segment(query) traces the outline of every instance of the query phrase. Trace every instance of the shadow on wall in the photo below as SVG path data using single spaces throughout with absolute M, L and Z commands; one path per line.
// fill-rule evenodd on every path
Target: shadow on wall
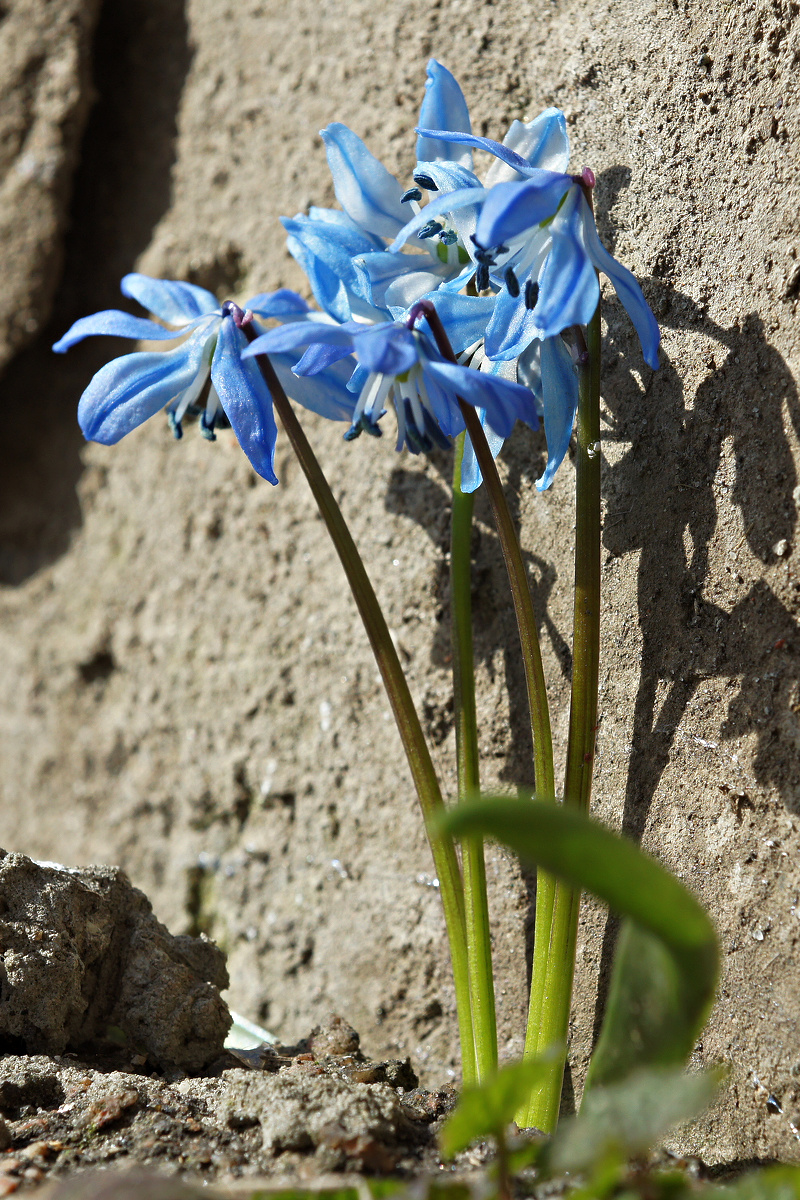
M 153 229 L 170 204 L 170 172 L 175 159 L 178 106 L 192 57 L 183 0 L 129 0 L 124 5 L 106 0 L 95 36 L 93 72 L 97 98 L 84 138 L 71 209 L 71 226 L 66 239 L 64 276 L 55 300 L 51 325 L 33 345 L 10 364 L 3 381 L 4 438 L 0 444 L 0 584 L 17 585 L 65 552 L 81 516 L 75 488 L 81 472 L 80 451 L 83 442 L 76 420 L 77 400 L 94 372 L 110 358 L 131 348 L 129 342 L 103 338 L 82 344 L 65 357 L 54 356 L 49 347 L 77 317 L 105 308 L 124 306 L 118 283 L 150 241 Z
M 752 313 L 738 327 L 720 328 L 683 295 L 664 291 L 653 299 L 662 325 L 695 330 L 708 336 L 707 375 L 691 399 L 685 396 L 681 380 L 668 360 L 642 385 L 622 368 L 623 358 L 611 335 L 607 349 L 604 395 L 612 430 L 604 439 L 630 441 L 630 448 L 605 475 L 604 488 L 608 505 L 602 541 L 611 557 L 639 549 L 638 601 L 642 656 L 623 820 L 624 831 L 638 840 L 643 834 L 649 810 L 687 706 L 704 680 L 722 677 L 732 689 L 741 680 L 721 730 L 723 739 L 756 732 L 759 741 L 753 769 L 758 783 L 775 787 L 789 808 L 800 809 L 800 772 L 796 747 L 800 728 L 792 709 L 800 697 L 791 694 L 796 674 L 793 658 L 800 650 L 800 630 L 792 615 L 764 580 L 757 580 L 729 612 L 705 598 L 710 542 L 718 521 L 715 488 L 720 488 L 740 510 L 742 533 L 725 566 L 734 583 L 743 584 L 737 551 L 745 545 L 765 566 L 774 564 L 789 550 L 795 527 L 797 474 L 784 425 L 784 408 L 800 438 L 800 405 L 790 370 L 765 339 L 763 323 Z M 732 438 L 736 474 L 727 482 L 717 478 L 723 442 Z M 666 684 L 666 696 L 658 703 L 659 685 Z

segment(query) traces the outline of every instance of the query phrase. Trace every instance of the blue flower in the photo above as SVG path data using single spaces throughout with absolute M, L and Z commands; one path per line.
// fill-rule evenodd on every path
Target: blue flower
M 341 356 L 354 354 L 357 364 L 349 386 L 358 395 L 349 432 L 345 436 L 350 440 L 363 431 L 380 436 L 379 422 L 389 401 L 394 407 L 398 425 L 397 450 L 405 446 L 412 452 L 428 451 L 435 445 L 444 446 L 465 427 L 457 398 L 486 411 L 490 424 L 504 438 L 509 436 L 517 418 L 535 427 L 539 425 L 532 394 L 529 389 L 506 379 L 446 361 L 425 331 L 411 327 L 405 322 L 395 321 L 366 326 L 353 321 L 342 325 L 316 323 L 287 325 L 271 330 L 254 341 L 244 352 L 246 357 L 262 353 L 283 353 L 309 346 L 295 370 L 314 370 Z M 314 351 L 321 352 L 313 363 L 309 357 Z
M 108 310 L 78 320 L 52 348 L 60 354 L 88 336 L 103 334 L 134 339 L 173 340 L 189 335 L 176 347 L 162 352 L 137 352 L 112 360 L 95 375 L 79 401 L 78 416 L 85 438 L 110 446 L 165 407 L 175 437 L 181 437 L 184 415 L 200 407 L 200 431 L 213 441 L 215 427 L 229 424 L 256 472 L 275 485 L 278 481 L 272 466 L 277 432 L 270 393 L 256 363 L 240 357 L 247 340 L 241 326 L 255 316 L 287 322 L 313 322 L 315 318 L 304 299 L 285 289 L 251 298 L 245 312 L 229 302 L 220 306 L 213 294 L 195 285 L 129 273 L 122 281 L 121 290 L 175 330 L 118 310 Z M 339 364 L 315 379 L 301 379 L 291 373 L 291 359 L 277 355 L 272 363 L 287 393 L 305 407 L 332 419 L 351 419 L 354 401 L 346 386 L 351 371 Z
M 657 370 L 660 335 L 655 319 L 634 276 L 601 245 L 584 187 L 594 185 L 594 176 L 588 171 L 581 177 L 543 170 L 531 172 L 521 181 L 499 183 L 485 199 L 476 227 L 475 242 L 495 278 L 504 284 L 486 336 L 487 353 L 493 358 L 516 358 L 533 337 L 553 337 L 573 325 L 587 325 L 596 309 L 600 294 L 597 271 L 608 275 L 640 338 L 645 362 Z M 508 164 L 506 149 L 485 139 L 470 139 L 479 142 Z

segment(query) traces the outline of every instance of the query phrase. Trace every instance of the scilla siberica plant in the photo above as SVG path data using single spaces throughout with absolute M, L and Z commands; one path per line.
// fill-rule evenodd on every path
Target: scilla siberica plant
M 455 444 L 451 557 L 454 683 L 459 801 L 480 795 L 470 607 L 470 545 L 473 491 L 484 480 L 502 545 L 519 629 L 531 715 L 537 795 L 554 809 L 556 794 L 547 696 L 528 581 L 494 459 L 518 419 L 535 429 L 542 417 L 549 458 L 538 487 L 548 487 L 565 455 L 577 415 L 577 506 L 574 665 L 564 804 L 584 811 L 589 803 L 596 726 L 599 588 L 599 379 L 600 327 L 598 270 L 606 272 L 635 324 L 648 365 L 657 367 L 658 330 L 637 282 L 599 243 L 591 210 L 592 174 L 571 175 L 564 114 L 551 108 L 530 122 L 513 121 L 502 143 L 473 135 L 466 100 L 450 71 L 431 60 L 417 133 L 416 164 L 407 187 L 392 176 L 352 130 L 336 122 L 321 132 L 340 208 L 317 208 L 284 220 L 288 248 L 306 273 L 318 310 L 287 290 L 257 295 L 242 308 L 189 284 L 126 276 L 122 288 L 162 323 L 109 311 L 78 321 L 54 348 L 62 352 L 87 335 L 102 333 L 154 340 L 184 339 L 167 352 L 138 352 L 112 361 L 94 377 L 80 401 L 79 416 L 86 437 L 111 444 L 163 408 L 177 437 L 192 412 L 209 438 L 220 421 L 228 421 L 257 472 L 274 483 L 275 409 L 310 483 L 347 575 L 384 679 L 421 804 L 440 884 L 454 973 L 465 1083 L 491 1078 L 497 1063 L 492 966 L 481 833 L 463 832 L 461 862 L 444 823 L 441 790 L 392 640 L 355 545 L 288 398 L 326 417 L 347 420 L 349 442 L 364 432 L 380 437 L 389 406 L 397 419 L 396 449 L 418 453 Z M 539 873 L 527 1058 L 564 1042 L 569 1008 L 579 893 L 572 875 L 565 884 Z M 519 1117 L 523 1124 L 554 1128 L 565 1055 L 551 1052 L 545 1080 Z M 494 161 L 482 180 L 473 170 L 473 150 L 489 151 Z

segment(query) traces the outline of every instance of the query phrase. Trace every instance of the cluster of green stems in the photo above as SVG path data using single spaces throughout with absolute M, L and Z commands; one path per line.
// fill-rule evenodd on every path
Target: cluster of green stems
M 454 978 L 464 1085 L 486 1081 L 497 1069 L 497 1036 L 490 929 L 483 841 L 478 835 L 462 839 L 460 865 L 454 841 L 440 826 L 445 804 L 427 743 L 380 605 L 338 504 L 267 356 L 257 358 L 281 421 L 313 493 L 341 561 L 377 661 L 399 731 L 421 807 L 442 898 Z M 520 641 L 530 715 L 537 798 L 556 802 L 549 708 L 532 598 L 519 542 L 495 463 L 475 408 L 460 402 L 467 430 L 457 438 L 453 482 L 450 568 L 454 699 L 459 803 L 480 796 L 479 751 L 475 696 L 471 602 L 471 551 L 473 497 L 460 489 L 465 435 L 471 439 L 482 474 L 507 570 Z M 563 803 L 589 809 L 597 716 L 600 580 L 600 436 L 599 423 L 600 305 L 586 331 L 573 329 L 579 376 L 579 403 L 577 419 L 575 589 L 572 691 Z M 553 1045 L 566 1046 L 576 945 L 580 893 L 538 871 L 530 1004 L 524 1056 L 537 1057 Z M 566 1050 L 551 1061 L 546 1081 L 517 1115 L 518 1125 L 551 1132 L 557 1124 Z M 456 360 L 433 303 L 422 301 L 411 310 L 409 324 L 425 316 L 443 356 Z

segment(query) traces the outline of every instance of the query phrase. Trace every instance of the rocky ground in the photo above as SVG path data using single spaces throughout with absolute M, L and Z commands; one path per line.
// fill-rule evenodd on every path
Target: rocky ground
M 409 177 L 427 56 L 434 53 L 460 77 L 478 132 L 501 138 L 510 121 L 556 103 L 567 113 L 575 167 L 593 166 L 600 235 L 637 274 L 664 330 L 661 371 L 645 369 L 625 314 L 609 293 L 604 306 L 604 627 L 595 812 L 639 840 L 693 886 L 717 921 L 726 962 L 718 1001 L 695 1061 L 728 1063 L 731 1084 L 712 1113 L 683 1135 L 682 1147 L 715 1162 L 798 1155 L 790 1122 L 800 1111 L 800 722 L 797 548 L 800 345 L 800 183 L 797 176 L 800 29 L 794 0 L 522 0 L 411 0 L 407 2 L 142 0 L 94 6 L 49 0 L 45 29 L 28 0 L 7 0 L 0 13 L 0 59 L 9 94 L 2 143 L 4 246 L 15 247 L 2 307 L 4 436 L 0 445 L 0 837 L 7 850 L 71 865 L 119 865 L 152 901 L 157 918 L 180 935 L 210 934 L 227 953 L 230 1003 L 293 1044 L 332 1010 L 346 1014 L 379 1060 L 410 1057 L 429 1089 L 458 1079 L 454 1010 L 438 894 L 406 767 L 349 597 L 302 478 L 281 439 L 276 490 L 257 480 L 231 438 L 172 440 L 155 420 L 113 449 L 82 446 L 73 412 L 91 373 L 123 346 L 88 344 L 57 360 L 48 347 L 77 316 L 119 304 L 118 281 L 130 269 L 194 279 L 226 298 L 302 283 L 277 218 L 333 199 L 318 130 L 334 118 L 349 123 L 402 179 Z M 448 792 L 454 785 L 447 583 L 448 457 L 395 457 L 387 439 L 344 445 L 339 427 L 306 422 L 379 590 Z M 567 461 L 550 493 L 534 492 L 544 455 L 543 436 L 517 431 L 500 464 L 530 565 L 559 756 L 565 747 L 570 663 L 572 470 Z M 478 500 L 474 546 L 480 736 L 485 783 L 509 789 L 532 778 L 522 682 L 501 560 L 484 500 Z M 503 1058 L 522 1050 L 534 882 L 494 848 L 487 856 Z M 587 901 L 581 921 L 567 1106 L 580 1094 L 615 933 L 603 909 Z M 151 1112 L 140 1098 L 119 1119 L 118 1132 Z

